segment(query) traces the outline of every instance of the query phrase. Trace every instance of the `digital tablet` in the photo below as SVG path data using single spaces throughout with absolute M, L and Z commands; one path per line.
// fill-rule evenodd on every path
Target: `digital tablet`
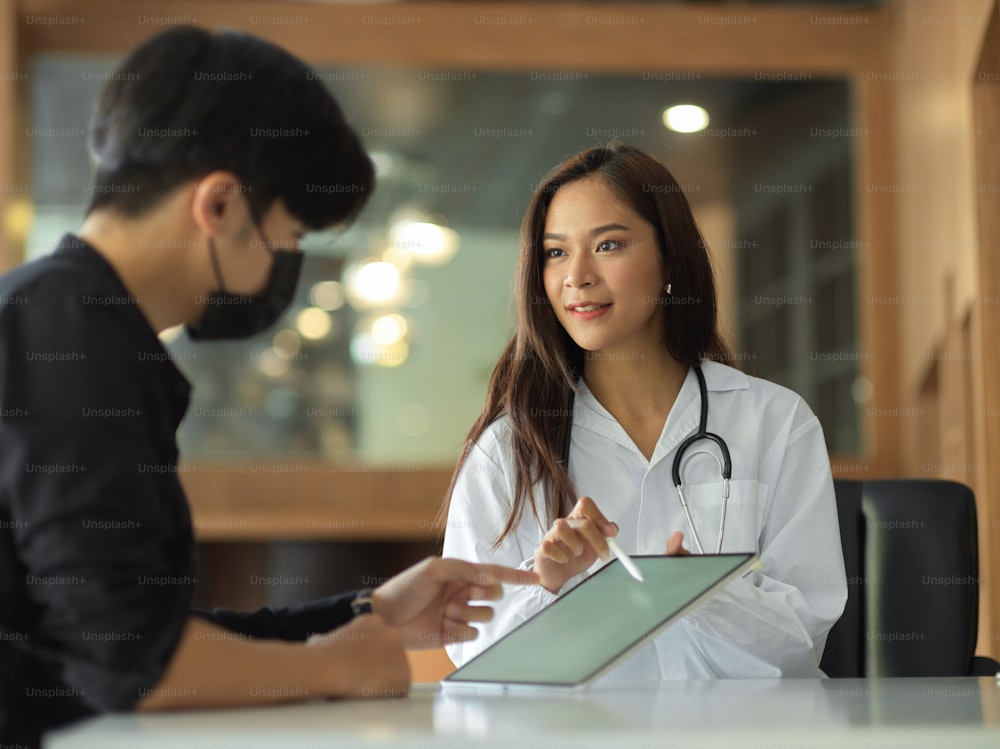
M 632 578 L 617 559 L 608 564 L 444 679 L 441 684 L 447 688 L 473 685 L 574 688 L 586 685 L 667 626 L 677 620 L 728 582 L 753 568 L 758 559 L 754 553 L 676 556 L 632 556 L 646 581 L 640 583 Z

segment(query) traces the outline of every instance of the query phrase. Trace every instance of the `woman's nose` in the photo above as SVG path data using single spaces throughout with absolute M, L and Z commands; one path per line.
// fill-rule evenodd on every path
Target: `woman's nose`
M 575 253 L 571 259 L 565 281 L 566 285 L 575 288 L 580 288 L 593 285 L 595 279 L 591 259 L 584 253 Z

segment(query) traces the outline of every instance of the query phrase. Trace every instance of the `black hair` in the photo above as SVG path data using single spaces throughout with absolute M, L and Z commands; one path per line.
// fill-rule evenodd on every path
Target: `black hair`
M 314 231 L 350 220 L 360 211 L 374 187 L 374 167 L 332 95 L 309 66 L 276 45 L 248 34 L 231 31 L 213 32 L 193 26 L 178 26 L 157 34 L 128 55 L 102 89 L 91 123 L 91 147 L 98 161 L 94 190 L 86 213 L 108 206 L 129 217 L 141 216 L 186 182 L 219 170 L 231 171 L 240 180 L 254 220 L 259 222 L 276 199 L 281 198 L 290 213 Z

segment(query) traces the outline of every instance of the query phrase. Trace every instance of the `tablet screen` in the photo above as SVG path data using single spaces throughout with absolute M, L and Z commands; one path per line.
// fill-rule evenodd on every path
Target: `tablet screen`
M 640 583 L 632 578 L 617 559 L 610 563 L 447 677 L 444 682 L 509 683 L 572 687 L 588 680 L 687 609 L 743 568 L 756 555 L 749 553 L 674 557 L 658 556 L 633 556 L 646 581 Z

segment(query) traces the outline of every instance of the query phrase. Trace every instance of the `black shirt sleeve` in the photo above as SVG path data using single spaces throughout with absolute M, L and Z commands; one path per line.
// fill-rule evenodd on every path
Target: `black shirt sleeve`
M 161 679 L 191 613 L 249 637 L 300 640 L 350 621 L 352 593 L 287 608 L 244 613 L 225 611 L 191 612 L 190 603 L 194 580 L 194 541 L 186 499 L 176 473 L 176 429 L 187 407 L 188 385 L 112 270 L 94 251 L 78 246 L 0 278 L 0 631 L 27 639 L 0 642 L 0 736 L 8 737 L 8 716 L 29 734 L 96 712 L 131 709 Z
M 279 609 L 266 607 L 253 612 L 238 612 L 221 609 L 205 610 L 194 610 L 197 615 L 231 631 L 253 638 L 277 639 L 295 641 L 304 641 L 311 635 L 327 632 L 349 622 L 353 617 L 351 606 L 355 593 L 351 592 L 333 597 Z
M 0 503 L 16 522 L 8 539 L 19 568 L 3 573 L 16 578 L 19 602 L 10 614 L 19 630 L 31 632 L 32 643 L 56 660 L 65 687 L 96 711 L 129 709 L 161 678 L 187 618 L 191 591 L 191 525 L 175 475 L 149 469 L 170 460 L 173 433 L 164 434 L 155 393 L 137 376 L 135 336 L 112 306 L 85 303 L 85 292 L 65 293 L 73 284 L 48 283 L 24 290 L 27 304 L 5 306 L 0 317 L 0 379 Z

